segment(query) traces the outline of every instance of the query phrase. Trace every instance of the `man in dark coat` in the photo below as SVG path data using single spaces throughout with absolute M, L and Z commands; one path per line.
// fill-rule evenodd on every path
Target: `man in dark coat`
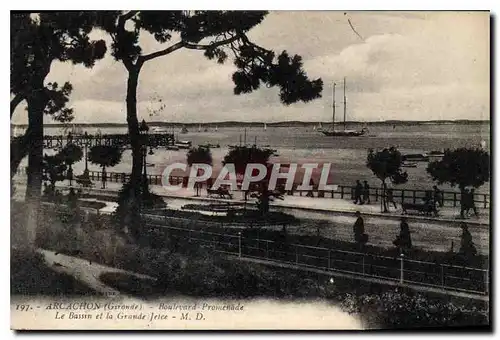
M 399 235 L 393 243 L 396 246 L 400 248 L 402 252 L 406 251 L 412 248 L 411 233 L 410 235 L 409 225 L 408 225 L 406 217 L 402 217 L 400 225 L 400 233 Z
M 460 203 L 461 209 L 460 214 L 461 218 L 466 218 L 465 213 L 467 213 L 468 209 L 468 201 L 469 193 L 468 189 L 463 189 L 460 196 Z
M 438 207 L 443 207 L 443 195 L 440 189 L 435 185 L 433 186 L 434 196 L 434 201 L 440 206 Z
M 359 180 L 356 180 L 356 185 L 354 189 L 354 203 L 357 204 L 363 204 L 362 197 L 361 198 L 363 187 Z
M 363 201 L 368 204 L 370 204 L 370 187 L 366 180 L 364 181 L 363 194 Z
M 364 221 L 359 211 L 358 211 L 354 214 L 357 218 L 353 226 L 353 230 L 354 238 L 355 242 L 362 248 L 364 245 L 368 240 L 368 235 L 365 234 L 364 223 Z
M 471 189 L 467 196 L 467 206 L 466 213 L 469 214 L 470 209 L 472 209 L 476 217 L 478 216 L 477 207 L 476 209 L 475 200 L 475 190 L 476 189 L 472 188 Z
M 472 236 L 470 232 L 466 223 L 462 223 L 461 225 L 462 231 L 461 240 L 461 244 L 459 252 L 464 258 L 469 259 L 477 254 L 477 250 L 472 240 Z

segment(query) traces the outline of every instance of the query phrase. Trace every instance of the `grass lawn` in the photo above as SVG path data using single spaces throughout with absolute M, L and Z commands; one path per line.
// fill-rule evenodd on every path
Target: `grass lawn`
M 342 306 L 343 311 L 360 315 L 368 327 L 379 328 L 398 328 L 483 326 L 489 324 L 488 306 L 481 302 L 453 298 L 446 296 L 416 293 L 397 288 L 337 278 L 332 285 L 329 277 L 305 272 L 274 268 L 256 264 L 231 261 L 201 247 L 199 243 L 170 235 L 144 237 L 139 240 L 131 241 L 108 225 L 104 228 L 93 224 L 76 227 L 54 215 L 46 214 L 38 230 L 38 244 L 44 248 L 71 254 L 76 247 L 81 257 L 107 265 L 149 275 L 157 278 L 156 282 L 146 281 L 120 274 L 106 274 L 101 277 L 102 281 L 122 291 L 143 299 L 148 299 L 164 296 L 189 295 L 194 297 L 235 298 L 241 299 L 266 298 L 285 300 L 318 299 Z M 59 292 L 74 294 L 84 290 L 74 284 L 65 283 L 58 287 L 52 280 L 52 276 L 41 266 L 43 274 L 35 274 L 34 277 L 46 277 L 42 284 L 32 280 L 33 289 L 40 287 Z M 39 269 L 27 269 L 13 274 L 17 282 Z M 31 268 L 22 263 L 17 263 L 17 268 Z M 248 230 L 249 234 L 258 230 Z M 270 231 L 258 231 L 265 234 Z
M 78 296 L 99 295 L 95 291 L 78 281 L 69 275 L 58 273 L 47 264 L 42 257 L 42 255 L 37 253 L 33 254 L 22 253 L 17 250 L 11 250 L 11 268 L 10 272 L 11 288 L 11 295 L 34 296 Z

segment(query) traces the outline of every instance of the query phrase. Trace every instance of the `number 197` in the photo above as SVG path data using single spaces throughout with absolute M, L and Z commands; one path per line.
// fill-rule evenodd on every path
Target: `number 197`
M 31 309 L 30 305 L 26 304 L 17 304 L 16 306 L 16 310 L 21 311 L 27 311 Z

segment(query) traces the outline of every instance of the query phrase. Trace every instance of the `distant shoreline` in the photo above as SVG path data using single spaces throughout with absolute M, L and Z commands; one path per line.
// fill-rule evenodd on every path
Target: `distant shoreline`
M 150 126 L 163 127 L 184 127 L 190 128 L 201 126 L 207 128 L 248 127 L 261 127 L 265 124 L 269 127 L 313 127 L 321 124 L 328 128 L 332 122 L 314 122 L 292 121 L 270 122 L 240 122 L 234 121 L 185 123 L 175 122 L 169 122 L 153 121 L 146 123 Z M 353 125 L 382 126 L 386 125 L 389 126 L 393 125 L 404 126 L 426 125 L 475 124 L 491 124 L 491 120 L 442 120 L 420 121 L 410 121 L 389 120 L 385 121 L 365 122 L 351 121 L 347 121 L 346 124 Z M 66 125 L 78 127 L 113 128 L 127 127 L 127 123 L 70 123 Z M 56 123 L 44 124 L 44 127 L 62 127 L 66 124 Z M 29 124 L 11 124 L 11 127 L 15 127 L 26 128 Z M 343 123 L 336 122 L 342 126 Z

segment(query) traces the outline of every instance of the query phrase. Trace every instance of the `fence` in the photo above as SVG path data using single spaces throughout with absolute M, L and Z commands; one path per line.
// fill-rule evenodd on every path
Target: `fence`
M 147 229 L 176 234 L 189 240 L 199 242 L 201 246 L 223 253 L 249 258 L 268 260 L 278 263 L 293 264 L 300 267 L 358 275 L 364 277 L 380 278 L 397 282 L 401 284 L 410 283 L 425 286 L 472 293 L 488 294 L 489 280 L 489 271 L 485 269 L 406 259 L 404 256 L 392 257 L 296 244 L 289 244 L 271 240 L 250 238 L 242 236 L 241 231 L 238 235 L 209 232 L 200 230 L 181 228 L 148 222 Z
M 347 199 L 354 200 L 354 186 L 337 185 L 337 190 L 291 190 L 284 193 L 287 195 L 310 197 L 333 198 Z M 424 198 L 427 190 L 403 189 L 393 189 L 393 196 L 395 201 L 399 203 L 417 203 Z M 455 207 L 460 206 L 461 192 L 446 191 L 442 191 L 442 202 L 444 206 L 451 206 Z M 106 172 L 106 182 L 126 183 L 130 178 L 130 174 L 114 172 Z M 474 202 L 480 207 L 487 209 L 490 205 L 490 195 L 482 193 L 474 193 Z M 383 190 L 380 188 L 370 188 L 369 195 L 371 200 L 378 202 L 383 198 Z M 188 181 L 188 177 L 182 176 L 169 176 L 169 183 L 173 185 L 181 184 L 186 186 Z M 150 185 L 162 185 L 162 175 L 152 174 L 146 176 Z M 89 176 L 92 181 L 102 181 L 102 171 L 89 171 Z M 21 175 L 26 175 L 26 168 L 19 168 L 17 173 Z

